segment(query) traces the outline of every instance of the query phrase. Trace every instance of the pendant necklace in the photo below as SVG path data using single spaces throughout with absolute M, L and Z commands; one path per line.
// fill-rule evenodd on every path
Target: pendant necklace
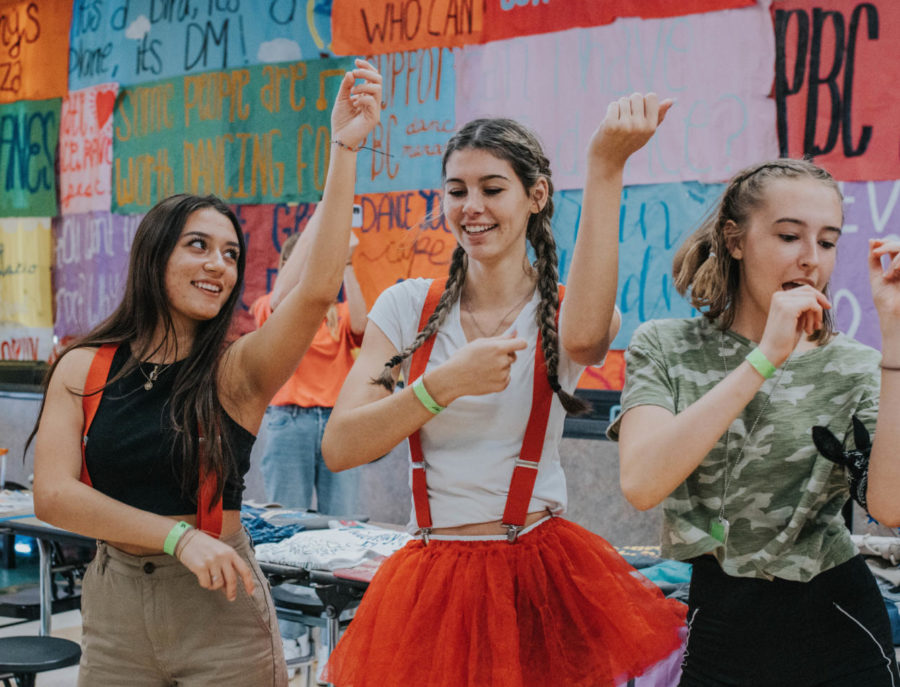
M 722 495 L 718 518 L 710 523 L 710 535 L 718 541 L 724 544 L 727 539 L 730 528 L 730 523 L 726 516 L 726 500 L 731 474 L 729 467 L 730 437 L 730 423 L 726 431 L 724 475 Z M 744 439 L 732 469 L 736 468 L 739 464 L 745 449 L 762 416 L 768 407 L 774 392 L 779 386 L 783 375 L 790 361 L 790 356 L 781 367 L 778 375 L 775 379 L 771 388 L 766 396 L 764 404 L 757 414 L 751 426 Z M 725 345 L 725 335 L 723 331 L 720 335 L 720 347 L 719 352 L 726 378 L 729 375 L 729 370 L 726 357 L 723 350 Z
M 138 368 L 146 380 L 143 387 L 147 392 L 153 388 L 153 384 L 157 381 L 159 374 L 167 369 L 168 365 L 162 366 L 159 364 L 155 364 L 149 374 L 145 373 L 141 363 L 139 363 Z
M 500 320 L 498 324 L 491 334 L 487 334 L 478 323 L 472 311 L 465 305 L 461 303 L 462 308 L 469 316 L 472 323 L 480 335 L 485 338 L 489 338 L 495 336 L 501 331 L 506 320 L 513 312 L 519 309 L 527 303 L 531 298 L 535 289 L 532 287 L 523 299 L 515 304 Z

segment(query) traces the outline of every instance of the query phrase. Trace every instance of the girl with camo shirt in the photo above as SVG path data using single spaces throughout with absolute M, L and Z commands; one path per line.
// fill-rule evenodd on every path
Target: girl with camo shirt
M 693 562 L 688 618 L 690 629 L 681 687 L 724 685 L 767 686 L 896 687 L 900 684 L 886 611 L 874 579 L 856 551 L 841 515 L 849 492 L 843 472 L 817 453 L 810 430 L 819 424 L 844 437 L 856 415 L 875 435 L 868 493 L 870 513 L 887 524 L 900 523 L 900 465 L 895 457 L 900 428 L 888 423 L 900 406 L 900 331 L 900 244 L 875 241 L 870 247 L 871 282 L 882 327 L 886 366 L 879 370 L 879 353 L 834 330 L 828 290 L 843 222 L 842 195 L 828 172 L 807 161 L 780 159 L 746 168 L 732 179 L 715 211 L 676 253 L 673 270 L 676 287 L 703 313 L 702 318 L 648 321 L 636 331 L 629 346 L 621 415 L 608 431 L 620 443 L 621 485 L 628 500 L 641 510 L 664 504 L 663 556 Z M 886 272 L 880 265 L 885 254 L 893 260 Z

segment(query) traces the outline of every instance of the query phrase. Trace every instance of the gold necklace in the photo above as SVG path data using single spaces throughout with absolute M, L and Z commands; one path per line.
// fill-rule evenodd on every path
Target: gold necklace
M 162 366 L 159 364 L 155 364 L 148 376 L 144 371 L 142 367 L 142 363 L 138 363 L 138 368 L 146 381 L 143 386 L 143 387 L 147 392 L 153 388 L 153 384 L 157 381 L 159 374 L 167 369 L 168 365 Z
M 518 310 L 531 299 L 534 291 L 534 287 L 532 287 L 523 299 L 515 304 L 510 310 L 505 313 L 491 334 L 487 334 L 477 321 L 473 313 L 466 304 L 461 304 L 463 311 L 467 313 L 472 323 L 482 338 L 490 338 L 497 335 L 502 330 L 507 319 L 513 312 Z

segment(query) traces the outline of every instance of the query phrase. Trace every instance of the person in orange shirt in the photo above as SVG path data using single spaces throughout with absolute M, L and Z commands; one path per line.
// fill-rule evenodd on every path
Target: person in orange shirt
M 306 509 L 312 507 L 312 496 L 315 489 L 317 510 L 322 513 L 340 515 L 350 514 L 356 506 L 358 471 L 331 472 L 324 464 L 320 448 L 323 432 L 343 382 L 353 363 L 366 323 L 366 306 L 352 266 L 352 254 L 359 240 L 352 234 L 342 283 L 346 301 L 332 304 L 314 337 L 311 345 L 292 376 L 272 399 L 265 415 L 267 435 L 261 466 L 267 499 L 289 508 Z M 282 299 L 302 278 L 308 250 L 303 234 L 295 234 L 288 239 L 282 248 L 278 275 L 272 291 L 254 302 L 250 310 L 258 327 L 273 315 Z

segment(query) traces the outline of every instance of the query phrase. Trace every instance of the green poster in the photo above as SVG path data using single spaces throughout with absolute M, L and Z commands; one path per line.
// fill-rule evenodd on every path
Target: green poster
M 120 90 L 114 113 L 112 187 L 114 213 L 143 213 L 159 200 L 175 193 L 215 194 L 230 203 L 254 204 L 317 201 L 321 196 L 330 154 L 330 111 L 343 74 L 354 65 L 351 58 L 341 58 L 250 66 L 246 68 L 210 72 L 137 85 Z
M 2 177 L 2 192 L 0 196 L 0 217 L 51 217 L 57 215 L 57 198 L 55 172 L 61 104 L 61 98 L 36 101 L 20 101 L 6 105 L 0 105 L 0 173 Z

